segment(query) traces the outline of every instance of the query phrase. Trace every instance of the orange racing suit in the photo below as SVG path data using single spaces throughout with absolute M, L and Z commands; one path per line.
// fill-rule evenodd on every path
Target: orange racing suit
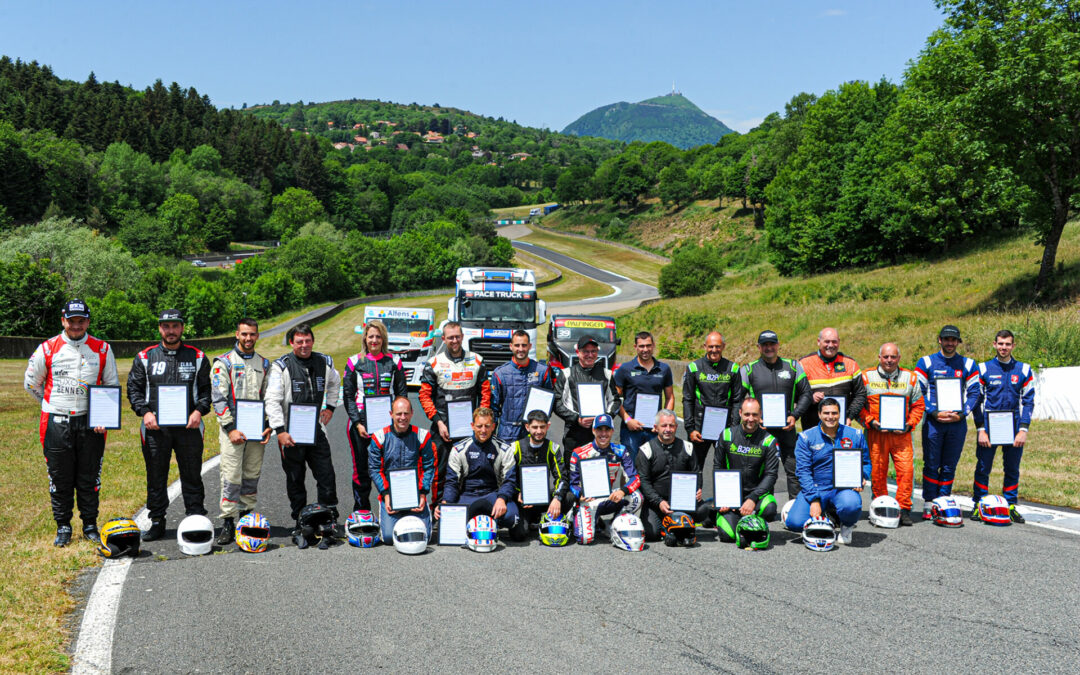
M 872 467 L 871 479 L 873 498 L 888 494 L 887 481 L 890 455 L 896 470 L 898 488 L 896 497 L 901 509 L 911 510 L 913 485 L 913 449 L 911 432 L 921 421 L 924 411 L 924 403 L 917 379 L 913 372 L 899 367 L 891 374 L 884 373 L 880 368 L 863 371 L 861 376 L 866 395 L 866 404 L 859 414 L 860 423 L 865 427 Z M 877 430 L 877 424 L 880 398 L 882 394 L 904 395 L 908 400 L 906 424 L 907 428 L 904 433 Z

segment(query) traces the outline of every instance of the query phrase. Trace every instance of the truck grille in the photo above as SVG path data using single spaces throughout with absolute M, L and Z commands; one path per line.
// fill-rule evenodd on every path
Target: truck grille
M 468 349 L 473 352 L 479 354 L 483 359 L 484 363 L 489 371 L 511 360 L 512 354 L 508 341 L 475 340 L 471 340 Z

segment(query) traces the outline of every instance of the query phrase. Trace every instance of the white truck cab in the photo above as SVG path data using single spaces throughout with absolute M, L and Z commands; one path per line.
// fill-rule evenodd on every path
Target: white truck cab
M 354 331 L 362 336 L 369 321 L 376 319 L 385 324 L 388 332 L 389 343 L 386 349 L 400 358 L 406 375 L 406 382 L 409 387 L 419 387 L 424 364 L 434 353 L 435 326 L 434 325 L 435 313 L 433 309 L 424 308 L 365 306 L 364 324 L 355 326 Z

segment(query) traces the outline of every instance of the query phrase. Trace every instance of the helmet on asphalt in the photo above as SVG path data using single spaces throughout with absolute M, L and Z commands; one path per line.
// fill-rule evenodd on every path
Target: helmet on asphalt
M 789 499 L 783 506 L 780 513 L 780 523 L 786 526 L 787 517 L 791 509 L 795 503 L 795 499 Z
M 899 527 L 900 511 L 900 505 L 896 499 L 888 495 L 882 495 L 873 500 L 870 507 L 869 519 L 871 524 L 878 527 L 894 529 Z
M 190 556 L 204 555 L 211 552 L 214 538 L 214 530 L 212 522 L 205 515 L 189 515 L 182 520 L 177 528 L 177 542 L 181 552 Z
M 423 520 L 415 516 L 407 516 L 398 520 L 393 529 L 393 545 L 399 553 L 410 555 L 420 554 L 426 551 L 428 540 L 428 532 Z
M 579 544 L 591 544 L 595 537 L 595 516 L 593 511 L 588 504 L 582 504 L 576 510 L 574 521 L 574 535 Z
M 623 550 L 635 552 L 644 550 L 645 543 L 643 526 L 638 517 L 624 512 L 614 518 L 610 527 L 610 534 L 612 543 L 615 547 Z
M 825 517 L 809 518 L 803 526 L 803 542 L 808 549 L 815 551 L 831 551 L 836 545 L 836 530 L 831 520 Z
M 296 538 L 297 546 L 301 549 L 313 544 L 318 544 L 320 548 L 326 548 L 333 535 L 334 522 L 336 518 L 333 511 L 320 503 L 313 503 L 302 508 L 298 518 L 298 523 L 300 531 Z
M 349 544 L 358 547 L 368 548 L 373 547 L 380 542 L 380 526 L 377 516 L 370 510 L 359 510 L 352 513 L 346 520 L 346 533 Z
M 735 532 L 735 540 L 737 548 L 764 549 L 768 548 L 770 541 L 770 532 L 769 527 L 764 518 L 756 514 L 751 514 L 740 518 L 736 525 Z
M 986 495 L 979 501 L 978 506 L 979 515 L 982 522 L 993 525 L 1001 526 L 1011 524 L 1011 516 L 1008 502 L 1001 495 Z
M 696 542 L 696 533 L 693 519 L 684 512 L 674 512 L 664 517 L 661 526 L 661 534 L 666 546 L 693 546 Z
M 467 545 L 469 549 L 478 552 L 489 552 L 494 551 L 497 545 L 497 526 L 494 520 L 488 515 L 479 515 L 472 518 L 467 525 Z
M 97 548 L 99 555 L 108 558 L 114 558 L 126 555 L 137 557 L 140 551 L 141 541 L 141 530 L 131 518 L 115 518 L 108 521 L 100 531 L 101 544 Z
M 942 496 L 935 499 L 931 502 L 931 516 L 934 524 L 944 527 L 956 528 L 964 526 L 963 519 L 960 507 L 956 500 L 950 496 Z
M 557 518 L 553 518 L 548 514 L 544 512 L 539 524 L 539 536 L 542 544 L 548 546 L 566 546 L 569 542 L 572 529 L 572 523 L 568 514 L 564 514 Z
M 264 516 L 257 512 L 250 512 L 241 517 L 236 526 L 235 537 L 235 542 L 240 549 L 250 553 L 259 553 L 267 550 L 270 537 L 270 524 Z

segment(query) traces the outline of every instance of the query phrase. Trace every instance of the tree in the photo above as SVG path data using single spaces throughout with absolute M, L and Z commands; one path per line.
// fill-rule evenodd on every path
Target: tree
M 659 172 L 659 192 L 661 201 L 666 205 L 684 206 L 693 198 L 694 188 L 685 168 L 682 163 L 675 163 L 666 167 Z
M 594 172 L 589 166 L 576 165 L 562 172 L 557 179 L 555 191 L 556 197 L 561 203 L 570 204 L 577 202 L 583 202 L 588 198 L 590 188 L 589 183 Z
M 676 251 L 670 263 L 661 268 L 658 284 L 658 290 L 663 297 L 667 298 L 691 295 L 701 295 L 712 290 L 723 275 L 723 270 L 719 261 L 720 257 L 713 247 L 707 245 L 703 247 L 688 245 Z
M 198 252 L 204 249 L 203 229 L 204 219 L 198 200 L 194 197 L 185 193 L 178 193 L 172 195 L 163 202 L 157 210 L 158 219 L 165 230 L 173 235 L 176 246 L 176 250 L 182 253 L 191 253 Z
M 322 204 L 311 192 L 300 188 L 288 188 L 285 192 L 273 198 L 271 215 L 264 228 L 266 234 L 280 238 L 283 242 L 288 240 L 306 223 L 324 219 L 326 214 Z
M 0 334 L 33 337 L 43 337 L 57 333 L 58 317 L 67 292 L 63 278 L 59 274 L 49 271 L 49 259 L 34 261 L 27 255 L 21 254 L 8 262 L 0 261 Z

